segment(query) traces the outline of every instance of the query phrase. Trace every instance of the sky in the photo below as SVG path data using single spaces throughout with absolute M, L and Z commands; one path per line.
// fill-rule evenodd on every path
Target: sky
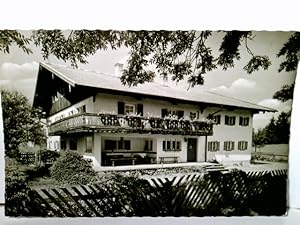
M 249 41 L 248 44 L 254 54 L 269 55 L 272 62 L 271 67 L 266 71 L 260 70 L 250 75 L 246 73 L 243 69 L 250 57 L 243 45 L 241 47 L 241 60 L 234 63 L 235 67 L 224 71 L 220 68 L 205 75 L 205 82 L 203 86 L 197 86 L 193 89 L 211 91 L 243 100 L 273 108 L 278 110 L 278 113 L 272 113 L 256 114 L 254 117 L 254 123 L 253 125 L 255 129 L 262 128 L 268 123 L 272 116 L 277 116 L 282 111 L 287 111 L 291 109 L 291 102 L 283 103 L 272 98 L 273 94 L 284 85 L 293 83 L 297 72 L 278 72 L 279 65 L 283 58 L 277 58 L 276 55 L 283 44 L 292 33 L 290 32 L 260 31 L 262 32 L 254 32 L 255 37 L 253 41 Z M 39 62 L 47 62 L 57 64 L 68 65 L 70 64 L 57 60 L 54 56 L 50 56 L 49 59 L 44 60 L 41 55 L 39 47 L 31 45 L 29 47 L 33 50 L 33 54 L 28 55 L 16 47 L 12 47 L 9 54 L 0 53 L 0 87 L 6 89 L 19 91 L 28 97 L 29 101 L 32 102 L 36 83 Z M 129 49 L 123 48 L 116 50 L 99 51 L 94 55 L 87 58 L 88 64 L 79 64 L 80 68 L 111 74 L 115 71 L 114 64 L 126 58 Z M 216 33 L 209 39 L 207 44 L 213 48 L 213 52 L 216 54 L 222 39 L 222 34 Z M 169 85 L 187 89 L 187 85 L 184 81 L 177 84 L 169 81 Z M 32 31 L 22 31 L 26 34 L 30 34 Z

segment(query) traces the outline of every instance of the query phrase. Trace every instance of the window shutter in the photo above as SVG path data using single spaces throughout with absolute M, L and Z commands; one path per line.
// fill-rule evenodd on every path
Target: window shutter
M 184 116 L 184 111 L 183 110 L 179 110 L 178 112 L 177 110 L 177 114 L 178 118 L 183 118 Z
M 229 118 L 228 116 L 225 116 L 225 124 L 228 125 L 229 124 L 229 120 L 228 122 Z
M 125 109 L 125 105 L 124 102 L 118 102 L 118 114 L 124 114 L 125 110 L 124 112 Z
M 162 118 L 168 115 L 168 110 L 167 109 L 163 109 L 162 108 L 161 113 Z
M 137 114 L 141 114 L 139 115 L 143 116 L 143 104 L 137 104 Z
M 239 117 L 239 125 L 242 126 L 243 124 L 243 118 L 241 117 Z

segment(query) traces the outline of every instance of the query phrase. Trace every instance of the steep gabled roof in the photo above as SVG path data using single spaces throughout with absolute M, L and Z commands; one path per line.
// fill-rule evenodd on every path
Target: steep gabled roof
M 119 78 L 115 76 L 96 72 L 79 69 L 75 69 L 70 67 L 45 63 L 40 63 L 41 66 L 72 86 L 79 86 L 103 89 L 107 90 L 137 94 L 156 97 L 168 98 L 172 100 L 176 100 L 199 103 L 204 103 L 216 105 L 228 106 L 253 110 L 258 111 L 267 111 L 274 112 L 277 110 L 248 102 L 237 99 L 206 91 L 192 90 L 188 90 L 167 86 L 160 83 L 154 82 L 131 87 L 125 86 L 121 83 Z

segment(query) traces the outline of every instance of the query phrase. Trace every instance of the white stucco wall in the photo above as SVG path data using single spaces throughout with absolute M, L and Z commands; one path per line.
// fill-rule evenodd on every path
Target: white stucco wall
M 118 105 L 118 101 L 122 101 L 126 103 L 127 104 L 143 104 L 144 117 L 145 116 L 153 116 L 160 117 L 161 115 L 161 110 L 162 108 L 166 108 L 173 111 L 178 110 L 183 110 L 185 118 L 189 118 L 190 114 L 190 112 L 195 112 L 199 111 L 199 107 L 197 105 L 187 104 L 177 104 L 175 105 L 168 101 L 156 100 L 145 98 L 138 100 L 136 98 L 132 97 L 125 96 L 121 96 L 106 94 L 97 94 L 94 108 L 94 112 L 97 113 L 102 112 L 113 113 L 117 113 L 118 109 L 117 107 Z M 201 118 L 205 118 L 202 115 Z
M 213 136 L 208 136 L 208 142 L 213 141 L 220 141 L 220 150 L 217 152 L 208 152 L 207 157 L 208 161 L 213 159 L 215 154 L 226 154 L 224 155 L 233 154 L 238 154 L 242 155 L 247 154 L 251 155 L 252 143 L 252 131 L 253 117 L 251 111 L 245 110 L 235 110 L 231 111 L 224 109 L 216 115 L 221 115 L 221 124 L 217 125 L 214 125 L 213 132 L 214 132 Z M 231 126 L 225 125 L 225 115 L 230 116 L 236 116 L 235 126 Z M 224 141 L 234 141 L 234 150 L 230 151 L 224 151 Z M 245 117 L 249 117 L 249 126 L 239 126 L 239 116 Z M 248 141 L 248 150 L 238 150 L 238 141 Z M 215 108 L 213 109 L 207 109 L 204 113 L 208 114 L 214 110 L 218 110 Z
M 220 142 L 220 150 L 216 152 L 211 152 L 207 151 L 207 160 L 210 161 L 214 159 L 216 154 L 232 155 L 233 154 L 240 155 L 251 154 L 252 136 L 252 128 L 253 118 L 251 110 L 244 110 L 240 109 L 230 110 L 219 107 L 207 107 L 202 112 L 202 114 L 198 104 L 174 104 L 168 101 L 148 99 L 148 98 L 137 99 L 132 97 L 98 93 L 95 97 L 90 97 L 48 118 L 50 122 L 54 122 L 63 115 L 66 117 L 70 115 L 70 112 L 76 113 L 76 108 L 85 105 L 86 107 L 86 112 L 93 113 L 103 113 L 103 112 L 116 114 L 118 110 L 118 101 L 122 101 L 128 104 L 143 104 L 143 108 L 144 116 L 155 116 L 160 117 L 162 108 L 166 108 L 170 110 L 184 110 L 184 118 L 188 119 L 190 115 L 190 111 L 196 113 L 200 119 L 205 119 L 209 114 L 214 113 L 220 110 L 222 110 L 214 115 L 221 115 L 221 125 L 214 125 L 213 136 L 207 136 L 207 142 L 216 141 Z M 183 140 L 189 136 L 171 135 L 150 135 L 153 139 L 153 149 L 157 150 L 157 159 L 162 156 L 178 156 L 181 163 L 187 161 L 187 143 Z M 116 140 L 122 136 L 130 137 L 132 150 L 137 151 L 144 149 L 144 141 L 141 141 L 140 137 L 146 138 L 150 136 L 148 135 L 134 134 L 128 134 L 124 135 L 120 134 L 116 134 L 115 136 Z M 181 145 L 182 151 L 166 152 L 162 150 L 162 141 L 167 139 L 177 139 L 181 141 Z M 194 138 L 198 138 L 197 143 L 197 161 L 205 161 L 205 136 L 200 137 L 191 137 Z M 231 126 L 225 125 L 225 115 L 236 117 L 235 125 Z M 225 141 L 234 141 L 234 150 L 230 151 L 223 151 Z M 249 126 L 239 126 L 239 116 L 249 117 Z M 242 151 L 238 149 L 238 141 L 248 141 L 248 149 Z M 84 152 L 85 148 L 85 140 L 80 138 L 77 140 L 78 148 L 79 149 Z M 104 148 L 104 138 L 101 138 L 101 143 L 93 145 L 95 146 L 101 146 L 102 151 Z M 101 159 L 101 154 L 93 152 L 97 155 L 97 158 Z M 97 139 L 99 139 L 102 134 L 100 134 Z

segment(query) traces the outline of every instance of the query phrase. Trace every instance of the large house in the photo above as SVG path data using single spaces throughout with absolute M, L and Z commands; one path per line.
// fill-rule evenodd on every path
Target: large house
M 209 92 L 179 89 L 157 82 L 149 83 L 132 87 L 122 85 L 118 75 L 110 75 L 63 66 L 44 63 L 40 63 L 34 99 L 33 107 L 41 107 L 47 118 L 49 140 L 60 140 L 55 149 L 76 151 L 93 160 L 95 166 L 118 166 L 116 165 L 193 162 L 203 162 L 230 158 L 234 160 L 250 160 L 252 144 L 252 131 L 253 115 L 260 112 L 275 111 L 272 109 L 247 102 Z

